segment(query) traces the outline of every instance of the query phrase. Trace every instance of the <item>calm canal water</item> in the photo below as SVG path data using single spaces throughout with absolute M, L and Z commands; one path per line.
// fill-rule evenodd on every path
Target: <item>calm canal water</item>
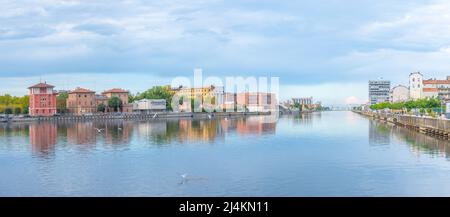
M 41 123 L 0 125 L 0 196 L 7 196 L 450 196 L 450 142 L 436 139 L 399 127 L 371 120 L 351 112 L 324 112 L 314 114 L 280 117 L 276 123 L 264 123 L 264 117 L 251 117 L 235 119 L 191 120 L 111 121 L 87 122 Z M 95 128 L 103 129 L 100 133 Z

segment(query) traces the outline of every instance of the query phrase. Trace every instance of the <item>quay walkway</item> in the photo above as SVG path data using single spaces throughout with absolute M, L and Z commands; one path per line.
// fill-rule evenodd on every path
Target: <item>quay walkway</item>
M 432 136 L 438 137 L 444 139 L 450 139 L 450 120 L 446 119 L 442 119 L 429 117 L 423 117 L 411 115 L 402 114 L 384 113 L 380 113 L 360 111 L 353 111 L 353 112 L 379 120 L 406 127 L 425 134 Z

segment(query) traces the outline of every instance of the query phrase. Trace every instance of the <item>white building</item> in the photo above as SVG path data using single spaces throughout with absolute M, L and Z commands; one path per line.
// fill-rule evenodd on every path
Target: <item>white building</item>
M 215 106 L 222 108 L 222 107 L 224 103 L 224 96 L 225 92 L 224 91 L 224 87 L 222 86 L 214 86 L 213 90 L 212 91 L 212 95 L 214 96 L 215 100 Z
M 382 80 L 371 80 L 373 81 L 369 81 L 369 101 L 370 105 L 372 105 L 384 102 L 389 102 L 390 100 L 390 81 Z
M 139 100 L 133 103 L 133 111 L 144 113 L 147 113 L 161 111 L 165 111 L 166 109 L 166 100 L 164 99 L 141 99 L 143 100 Z
M 419 72 L 413 72 L 415 73 L 411 73 L 409 77 L 409 97 L 414 100 L 419 99 L 423 97 L 423 75 Z
M 393 102 L 401 102 L 408 101 L 409 99 L 409 90 L 406 86 L 400 85 L 399 85 L 395 87 L 390 91 L 390 101 Z

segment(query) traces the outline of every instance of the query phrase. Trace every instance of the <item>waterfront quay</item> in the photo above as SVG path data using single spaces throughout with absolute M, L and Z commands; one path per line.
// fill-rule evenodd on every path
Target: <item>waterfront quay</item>
M 379 120 L 406 127 L 414 130 L 431 136 L 438 137 L 444 139 L 450 139 L 450 120 L 446 119 L 440 119 L 429 117 L 418 116 L 401 114 L 389 113 L 379 113 L 367 111 L 353 111 L 359 114 L 373 118 Z
M 51 116 L 29 117 L 16 117 L 12 116 L 8 118 L 4 118 L 0 119 L 0 122 L 24 122 L 47 121 L 53 121 L 80 120 L 96 120 L 111 119 L 134 120 L 142 120 L 159 119 L 182 118 L 205 119 L 209 119 L 217 117 L 219 118 L 232 117 L 257 116 L 255 115 L 270 115 L 272 112 L 216 112 L 212 113 L 200 112 L 158 112 L 154 113 L 150 113 L 146 114 L 138 113 L 116 113 L 118 114 L 110 113 L 103 114 L 81 115 L 71 115 Z

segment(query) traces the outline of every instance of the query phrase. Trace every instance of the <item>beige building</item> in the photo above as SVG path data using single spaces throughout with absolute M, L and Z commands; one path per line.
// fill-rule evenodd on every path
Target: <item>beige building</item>
M 66 105 L 68 113 L 70 113 L 80 115 L 85 114 L 89 114 L 97 112 L 97 107 L 96 100 L 95 91 L 94 91 L 87 89 L 78 87 L 74 90 L 68 93 L 68 97 L 66 103 Z
M 119 98 L 121 100 L 122 104 L 121 112 L 128 113 L 134 112 L 133 111 L 133 105 L 129 103 L 128 102 L 129 98 L 128 93 L 129 95 L 129 91 L 122 89 L 118 88 L 114 88 L 103 92 L 102 95 L 109 99 L 114 96 Z
M 271 93 L 262 93 L 256 92 L 258 93 L 237 93 L 236 96 L 236 102 L 238 111 L 260 112 L 265 112 L 270 111 L 276 109 L 277 103 L 276 95 Z
M 390 102 L 403 102 L 409 100 L 409 88 L 405 86 L 401 85 L 399 85 L 395 87 L 390 91 Z

